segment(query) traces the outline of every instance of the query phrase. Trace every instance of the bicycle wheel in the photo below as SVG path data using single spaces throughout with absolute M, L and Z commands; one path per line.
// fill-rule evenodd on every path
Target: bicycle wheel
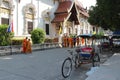
M 69 57 L 65 59 L 62 65 L 62 76 L 65 78 L 69 77 L 71 73 L 72 69 L 72 62 L 71 57 L 70 59 Z
M 100 59 L 99 54 L 95 54 L 92 59 L 92 63 L 93 67 L 100 66 Z

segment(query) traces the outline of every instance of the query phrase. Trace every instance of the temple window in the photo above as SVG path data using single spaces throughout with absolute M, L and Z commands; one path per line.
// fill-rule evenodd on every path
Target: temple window
M 5 24 L 9 25 L 9 18 L 1 18 L 1 24 Z
M 49 35 L 49 24 L 45 24 L 46 30 L 46 34 Z
M 9 25 L 10 15 L 10 5 L 8 1 L 4 0 L 3 1 L 0 7 L 0 17 L 1 21 L 0 19 L 1 23 L 0 21 L 1 24 L 5 24 Z
M 71 29 L 69 27 L 69 34 L 71 34 Z
M 79 33 L 78 32 L 77 28 L 75 28 L 75 34 Z
M 26 12 L 27 23 L 28 33 L 31 34 L 31 32 L 33 29 L 33 21 L 34 17 L 33 13 L 34 15 L 33 10 L 32 8 L 29 8 L 27 14 Z
M 31 32 L 33 29 L 33 22 L 32 21 L 28 21 L 28 33 L 31 34 Z

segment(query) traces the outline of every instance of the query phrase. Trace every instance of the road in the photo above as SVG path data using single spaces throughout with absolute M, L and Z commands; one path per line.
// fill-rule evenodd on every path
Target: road
M 65 79 L 62 77 L 61 72 L 61 67 L 64 59 L 68 56 L 70 55 L 67 53 L 67 49 L 69 48 L 55 48 L 57 49 L 52 49 L 39 51 L 35 51 L 31 54 L 21 54 L 5 56 L 0 57 L 0 80 L 86 80 L 84 79 L 88 76 L 85 75 L 88 70 L 90 70 L 91 66 L 90 64 L 84 65 L 83 64 L 80 68 L 76 69 L 73 69 L 72 72 L 71 76 L 69 78 Z

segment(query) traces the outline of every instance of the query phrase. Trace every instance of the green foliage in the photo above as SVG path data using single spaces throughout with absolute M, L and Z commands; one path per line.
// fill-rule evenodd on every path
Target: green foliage
M 99 13 L 97 9 L 97 7 L 92 6 L 91 8 L 93 9 L 89 10 L 89 12 L 90 18 L 89 16 L 88 20 L 90 23 L 90 24 L 99 26 L 99 24 L 97 24 L 99 21 L 99 17 L 100 17 Z M 96 16 L 96 14 L 97 14 L 97 15 Z
M 12 45 L 21 45 L 23 40 L 24 39 L 12 39 Z
M 119 25 L 120 17 L 120 0 L 97 0 L 97 3 L 95 7 L 91 7 L 90 11 L 89 9 L 89 14 L 90 16 L 88 20 L 92 25 L 95 25 L 103 27 L 104 29 L 108 29 L 107 28 L 112 30 L 119 29 L 120 29 L 120 23 Z
M 102 32 L 100 32 L 96 34 L 93 36 L 97 39 L 101 39 L 104 35 L 104 33 Z
M 70 34 L 70 36 L 71 38 L 76 37 L 76 34 Z
M 0 25 L 0 46 L 3 46 L 10 45 L 11 41 L 12 36 L 13 38 L 14 33 L 8 33 L 7 31 L 8 25 L 4 24 L 5 25 Z
M 44 42 L 45 43 L 52 43 L 53 41 L 53 39 L 46 38 Z
M 45 38 L 45 31 L 42 29 L 38 28 L 36 29 L 31 32 L 31 36 L 33 44 L 42 43 L 44 42 Z

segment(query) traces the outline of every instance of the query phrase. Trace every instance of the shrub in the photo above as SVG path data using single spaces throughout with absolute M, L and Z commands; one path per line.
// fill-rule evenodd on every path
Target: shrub
M 21 45 L 23 40 L 24 39 L 12 39 L 12 45 Z
M 54 38 L 53 41 L 54 42 L 58 42 L 58 38 Z
M 31 33 L 31 36 L 33 44 L 42 43 L 44 42 L 45 38 L 45 33 L 43 29 L 37 28 L 38 29 L 34 29 Z
M 0 45 L 3 46 L 10 45 L 11 43 L 11 38 L 12 38 L 14 34 L 12 33 L 8 33 L 7 31 L 8 25 L 4 24 L 2 25 L 0 25 Z
M 46 38 L 44 42 L 45 43 L 52 43 L 53 41 L 53 39 Z

